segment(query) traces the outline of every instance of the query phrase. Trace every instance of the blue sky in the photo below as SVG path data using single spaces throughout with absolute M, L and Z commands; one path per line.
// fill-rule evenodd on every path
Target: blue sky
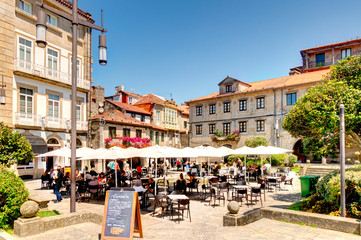
M 135 89 L 136 93 L 143 94 L 152 93 L 169 98 L 171 93 L 174 100 L 179 104 L 185 101 L 218 91 L 218 83 L 228 75 L 245 82 L 251 82 L 288 75 L 289 68 L 301 65 L 299 50 L 322 45 L 354 39 L 361 35 L 361 2 L 356 0 L 326 0 L 322 1 L 314 0 L 295 1 L 291 0 L 280 1 L 202 0 L 78 0 L 79 8 L 91 13 L 97 25 L 101 25 L 100 10 L 104 8 L 104 25 L 108 30 L 107 36 L 108 52 L 108 65 L 104 67 L 98 64 L 98 31 L 93 30 L 93 41 L 92 50 L 94 59 L 93 70 L 94 85 L 104 86 L 106 95 L 114 95 L 114 86 L 125 85 L 125 90 Z

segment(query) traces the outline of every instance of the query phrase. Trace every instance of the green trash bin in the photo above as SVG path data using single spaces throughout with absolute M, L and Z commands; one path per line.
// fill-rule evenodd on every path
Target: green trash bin
M 302 176 L 298 178 L 301 180 L 301 195 L 302 197 L 306 197 L 314 193 L 316 189 L 315 188 L 316 183 L 317 183 L 320 176 L 318 175 L 305 175 L 307 176 Z

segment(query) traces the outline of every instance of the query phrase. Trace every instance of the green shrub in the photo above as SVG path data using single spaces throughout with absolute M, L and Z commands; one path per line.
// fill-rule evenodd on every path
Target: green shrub
M 309 198 L 309 200 L 305 201 L 300 208 L 301 210 L 306 211 L 318 213 L 323 213 L 338 216 L 340 215 L 340 170 L 335 170 L 327 175 L 319 181 L 316 185 L 316 194 Z M 361 165 L 354 168 L 350 168 L 346 170 L 346 214 L 348 217 L 361 218 Z
M 288 157 L 288 166 L 291 167 L 296 163 L 298 159 L 296 155 L 292 154 L 291 153 Z
M 285 159 L 287 158 L 287 154 L 278 154 L 274 155 L 271 155 L 271 165 L 274 166 L 282 166 L 280 165 L 284 164 Z
M 235 162 L 237 163 L 238 162 L 238 158 L 240 158 L 242 162 L 243 160 L 244 162 L 244 156 L 242 155 L 232 155 L 228 157 L 227 160 L 227 161 L 232 163 Z
M 12 227 L 14 222 L 20 215 L 20 208 L 23 203 L 27 200 L 28 196 L 28 192 L 24 185 L 24 183 L 21 178 L 17 177 L 12 171 L 8 170 L 5 166 L 0 164 L 0 228 L 7 229 Z
M 252 147 L 254 148 L 260 146 L 268 146 L 268 142 L 266 138 L 262 137 L 252 137 L 247 139 L 246 138 L 245 145 L 248 147 Z

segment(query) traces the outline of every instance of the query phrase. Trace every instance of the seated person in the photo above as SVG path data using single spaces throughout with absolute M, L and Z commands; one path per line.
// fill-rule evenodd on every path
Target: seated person
M 71 180 L 70 176 L 70 172 L 66 172 L 66 173 L 63 179 L 64 182 L 69 181 Z
M 192 188 L 196 187 L 195 186 L 196 179 L 189 171 L 187 174 L 188 176 L 186 186 Z
M 86 172 L 85 175 L 85 179 L 83 180 L 89 181 L 93 180 L 93 176 L 91 176 L 89 172 Z
M 142 205 L 142 200 L 144 195 L 142 194 L 146 192 L 146 190 L 142 185 L 142 184 L 141 180 L 136 180 L 135 185 L 134 184 L 133 188 L 137 193 L 138 191 L 138 197 L 141 202 Z
M 185 190 L 186 184 L 186 180 L 184 178 L 182 173 L 181 173 L 178 180 L 176 182 L 175 186 L 175 190 L 177 190 L 181 192 Z
M 149 181 L 147 186 L 146 187 L 146 188 L 149 192 L 153 194 L 154 192 L 155 186 L 155 182 L 153 178 L 151 178 L 153 177 L 149 178 Z
M 95 168 L 92 168 L 90 172 L 90 175 L 93 176 L 93 177 L 98 175 L 96 171 L 95 172 Z
M 83 178 L 80 172 L 78 171 L 80 170 L 76 170 L 75 176 L 76 174 L 76 180 L 78 181 L 79 180 L 83 180 Z
M 50 177 L 49 170 L 47 170 L 42 174 L 41 179 L 43 183 L 50 183 L 51 178 Z
M 106 184 L 106 178 L 104 173 L 102 171 L 99 175 L 98 180 L 99 183 L 102 184 Z
M 96 176 L 94 176 L 92 180 L 88 183 L 88 186 L 99 186 L 99 184 Z M 96 188 L 90 188 L 89 191 L 91 193 L 97 193 L 98 191 L 98 189 Z

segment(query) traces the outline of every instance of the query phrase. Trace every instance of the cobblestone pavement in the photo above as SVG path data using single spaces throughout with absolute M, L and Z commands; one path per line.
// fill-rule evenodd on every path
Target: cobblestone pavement
M 216 239 L 304 239 L 360 239 L 360 236 L 344 233 L 305 226 L 266 219 L 262 219 L 246 226 L 240 227 L 223 227 L 222 218 L 227 211 L 222 202 L 220 206 L 209 206 L 209 202 L 200 202 L 194 194 L 191 203 L 191 223 L 185 214 L 184 220 L 178 221 L 178 215 L 172 220 L 168 215 L 163 218 L 158 213 L 153 217 L 150 212 L 142 211 L 142 219 L 144 239 L 201 239 L 205 239 L 209 240 Z M 41 234 L 22 239 L 29 240 L 56 239 L 79 239 L 83 240 L 98 239 L 98 234 L 101 230 L 101 226 L 93 223 L 84 223 L 81 224 L 54 230 Z M 267 193 L 264 205 L 283 208 L 302 199 L 300 195 L 299 181 L 296 179 L 294 188 L 288 185 L 285 190 L 274 193 Z M 40 180 L 30 180 L 25 182 L 31 194 L 36 196 L 55 200 L 55 196 L 51 190 L 40 190 Z M 90 201 L 90 203 L 77 203 L 77 211 L 91 211 L 103 214 L 104 209 L 103 202 Z M 65 198 L 62 202 L 58 203 L 50 202 L 49 209 L 53 209 L 63 213 L 69 212 L 69 199 Z M 255 206 L 242 206 L 240 212 L 245 212 L 253 210 L 261 206 L 258 202 Z

